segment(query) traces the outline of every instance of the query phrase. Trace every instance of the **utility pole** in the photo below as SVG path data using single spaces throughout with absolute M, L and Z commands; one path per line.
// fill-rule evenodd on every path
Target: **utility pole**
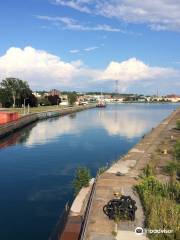
M 30 106 L 28 102 L 28 115 L 30 111 Z
M 114 96 L 115 101 L 117 101 L 119 88 L 119 83 L 117 79 L 115 82 L 115 98 Z
M 115 93 L 118 94 L 118 80 L 116 80 L 115 83 Z
M 24 98 L 24 115 L 26 114 L 25 110 L 26 112 L 26 108 L 25 104 L 27 99 L 30 99 L 28 98 Z M 29 109 L 28 110 L 29 112 Z
M 25 103 L 26 99 L 24 97 L 24 116 L 25 114 Z
M 157 99 L 159 95 L 158 89 L 157 90 Z

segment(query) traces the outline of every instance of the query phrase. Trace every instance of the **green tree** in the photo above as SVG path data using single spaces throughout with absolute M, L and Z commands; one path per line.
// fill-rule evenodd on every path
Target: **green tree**
M 12 107 L 18 106 L 22 106 L 23 102 L 24 104 L 24 99 L 27 99 L 32 100 L 32 99 L 34 100 L 30 102 L 35 102 L 34 96 L 32 96 L 32 92 L 27 82 L 17 78 L 7 78 L 3 80 L 2 81 L 0 84 L 0 88 L 3 93 L 1 96 L 2 100 L 3 99 L 6 97 L 11 104 L 9 104 L 14 106 Z M 5 104 L 6 106 L 6 103 Z
M 0 103 L 1 103 L 3 107 L 10 107 L 12 104 L 13 100 L 11 96 L 12 95 L 9 95 L 8 91 L 4 89 L 0 88 Z
M 58 95 L 53 95 L 55 96 L 50 95 L 49 97 L 48 95 L 48 99 L 51 105 L 58 105 L 61 101 L 61 100 Z
M 71 92 L 73 93 L 69 93 L 68 96 L 68 101 L 70 105 L 74 105 L 74 103 L 75 103 L 77 99 L 77 95 L 76 92 Z
M 51 104 L 48 98 L 49 97 L 40 97 L 42 98 L 38 98 L 38 104 L 42 106 L 50 106 Z
M 13 102 L 13 106 L 15 106 L 16 102 L 17 95 L 18 93 L 17 94 L 18 90 L 17 81 L 15 78 L 7 78 L 3 80 L 2 79 L 1 86 L 3 90 L 4 88 L 4 93 L 6 93 L 8 95 L 12 96 Z
M 91 178 L 91 175 L 89 170 L 85 167 L 79 167 L 76 171 L 73 183 L 74 190 L 75 192 L 75 194 L 76 196 L 82 187 L 87 187 L 89 186 L 89 182 Z

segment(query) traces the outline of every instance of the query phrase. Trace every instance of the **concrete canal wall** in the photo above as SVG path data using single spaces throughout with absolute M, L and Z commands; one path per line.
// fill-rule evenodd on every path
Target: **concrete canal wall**
M 0 138 L 2 138 L 17 130 L 22 128 L 36 121 L 54 117 L 61 116 L 81 111 L 95 107 L 95 105 L 86 105 L 88 106 L 83 106 L 69 107 L 57 110 L 52 111 L 42 112 L 30 114 L 23 116 L 19 119 L 16 121 L 11 122 L 6 124 L 0 125 Z

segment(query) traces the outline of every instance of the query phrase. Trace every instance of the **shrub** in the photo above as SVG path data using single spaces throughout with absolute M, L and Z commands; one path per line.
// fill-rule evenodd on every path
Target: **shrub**
M 178 162 L 174 161 L 172 161 L 168 162 L 168 164 L 164 167 L 164 171 L 171 176 L 175 173 L 176 173 L 179 167 L 179 166 Z
M 154 175 L 154 170 L 148 163 L 145 168 L 144 167 L 141 175 L 140 173 L 140 178 L 144 178 Z
M 79 167 L 76 171 L 73 183 L 74 190 L 75 192 L 75 194 L 76 196 L 82 187 L 87 187 L 89 186 L 89 182 L 91 178 L 90 171 L 85 167 Z

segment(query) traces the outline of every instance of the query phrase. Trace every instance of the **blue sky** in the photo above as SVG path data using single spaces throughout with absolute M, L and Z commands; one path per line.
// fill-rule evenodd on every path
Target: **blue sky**
M 154 1 L 144 0 L 100 0 L 30 0 L 23 1 L 19 0 L 13 1 L 7 0 L 2 0 L 0 4 L 0 79 L 11 76 L 20 77 L 28 81 L 33 90 L 42 88 L 47 89 L 55 87 L 60 89 L 89 90 L 100 90 L 100 89 L 113 91 L 115 87 L 115 81 L 119 80 L 119 92 L 155 93 L 158 87 L 160 94 L 175 93 L 180 94 L 180 2 L 177 0 L 158 0 Z

